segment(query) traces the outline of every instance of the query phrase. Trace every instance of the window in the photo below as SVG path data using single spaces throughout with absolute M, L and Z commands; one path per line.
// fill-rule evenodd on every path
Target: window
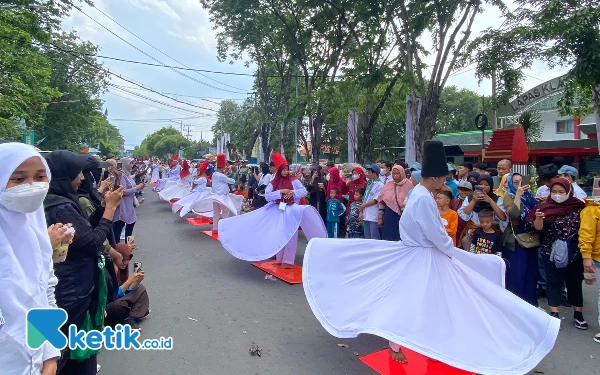
M 556 121 L 556 133 L 574 133 L 574 121 L 572 120 L 558 120 L 560 121 Z

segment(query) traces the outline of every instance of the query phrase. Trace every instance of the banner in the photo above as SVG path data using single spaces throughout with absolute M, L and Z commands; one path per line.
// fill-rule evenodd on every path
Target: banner
M 355 159 L 357 151 L 357 137 L 358 133 L 357 129 L 358 123 L 358 115 L 356 111 L 350 110 L 348 117 L 348 163 L 355 163 Z

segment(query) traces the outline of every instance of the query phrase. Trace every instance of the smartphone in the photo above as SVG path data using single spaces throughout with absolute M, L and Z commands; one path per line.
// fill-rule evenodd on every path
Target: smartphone
M 525 186 L 530 185 L 531 180 L 531 176 L 523 176 L 522 179 L 521 186 Z
M 132 244 L 130 243 L 134 242 L 134 236 L 128 236 L 126 240 L 127 244 Z
M 116 179 L 112 174 L 109 179 L 110 179 L 111 185 L 113 185 L 114 186 L 116 181 L 115 181 Z
M 142 267 L 142 262 L 134 262 L 134 272 L 141 272 L 143 270 Z
M 117 168 L 120 169 L 122 169 L 122 162 L 118 162 L 117 164 Z
M 476 185 L 475 188 L 476 191 L 478 191 L 482 192 L 483 190 L 483 186 L 481 185 Z

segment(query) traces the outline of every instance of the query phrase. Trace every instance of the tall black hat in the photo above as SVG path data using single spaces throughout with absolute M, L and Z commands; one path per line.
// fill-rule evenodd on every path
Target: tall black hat
M 443 142 L 429 140 L 424 142 L 422 169 L 421 174 L 423 178 L 447 176 L 449 172 Z

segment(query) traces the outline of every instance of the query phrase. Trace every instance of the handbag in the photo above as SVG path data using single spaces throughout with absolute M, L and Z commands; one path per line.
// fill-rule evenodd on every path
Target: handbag
M 567 267 L 569 263 L 573 262 L 580 253 L 578 247 L 578 233 L 576 232 L 574 233 L 565 240 L 560 240 L 556 234 L 554 223 L 552 223 L 551 228 L 553 232 L 556 239 L 553 244 L 550 256 L 550 260 L 555 263 L 556 268 L 563 268 Z
M 523 248 L 530 249 L 539 247 L 541 244 L 540 236 L 539 233 L 531 233 L 525 232 L 517 234 L 516 233 L 513 226 L 512 222 L 513 221 L 509 219 L 513 233 L 514 236 L 519 245 Z

